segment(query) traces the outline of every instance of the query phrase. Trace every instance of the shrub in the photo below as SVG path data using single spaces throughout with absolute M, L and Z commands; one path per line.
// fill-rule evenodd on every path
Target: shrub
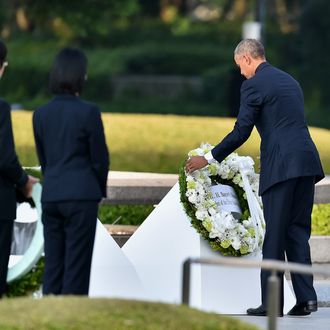
M 314 205 L 313 209 L 312 218 L 312 233 L 315 235 L 325 235 L 329 236 L 330 234 L 330 204 L 317 204 L 319 205 Z
M 134 225 L 136 226 L 141 224 L 147 217 L 151 213 L 154 208 L 152 205 L 108 205 L 104 204 L 99 206 L 98 216 L 101 222 L 105 224 L 112 224 L 114 223 L 124 225 Z
M 192 44 L 188 45 L 157 44 L 138 49 L 133 53 L 128 53 L 125 57 L 123 73 L 140 74 L 149 74 L 200 75 L 206 70 L 218 65 L 223 62 L 226 63 L 231 60 L 231 52 L 225 51 L 224 49 L 220 50 L 218 46 Z
M 145 97 L 138 95 L 128 97 L 128 95 L 133 95 L 130 93 L 113 99 L 110 105 L 104 104 L 103 110 L 107 112 L 123 113 L 158 114 L 171 114 L 184 115 L 207 116 L 225 116 L 229 113 L 227 109 L 224 105 L 208 103 L 197 97 L 179 97 L 175 99 L 160 97 Z
M 203 98 L 206 102 L 210 102 L 215 104 L 222 105 L 227 111 L 221 115 L 226 116 L 236 117 L 238 113 L 240 102 L 240 87 L 244 79 L 243 77 L 237 69 L 231 65 L 227 64 L 227 65 L 215 67 L 205 72 L 203 76 Z
M 6 295 L 9 297 L 16 297 L 23 296 L 32 295 L 32 293 L 39 289 L 41 284 L 44 268 L 44 258 L 41 258 L 37 263 L 32 269 L 32 270 L 22 277 L 8 284 L 8 289 Z

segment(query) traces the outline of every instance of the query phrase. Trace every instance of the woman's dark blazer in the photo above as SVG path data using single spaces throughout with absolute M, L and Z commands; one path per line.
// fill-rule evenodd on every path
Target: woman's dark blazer
M 33 117 L 33 127 L 37 151 L 44 178 L 42 197 L 42 202 L 50 202 L 84 200 L 99 200 L 106 195 L 106 187 L 109 164 L 109 158 L 100 111 L 96 105 L 85 101 L 76 96 L 69 94 L 56 95 L 50 102 L 35 111 Z
M 16 218 L 16 188 L 24 186 L 29 178 L 22 168 L 18 160 L 15 150 L 11 119 L 10 106 L 4 101 L 0 99 L 0 220 L 12 220 Z
M 220 162 L 228 155 L 244 143 L 250 135 L 255 125 L 261 137 L 260 157 L 261 164 L 259 194 L 261 195 L 269 188 L 275 184 L 292 178 L 304 176 L 315 176 L 316 182 L 321 180 L 324 176 L 318 152 L 310 136 L 304 115 L 304 106 L 303 93 L 297 81 L 288 74 L 265 62 L 259 65 L 254 76 L 244 81 L 241 88 L 241 101 L 239 113 L 233 131 L 226 136 L 212 151 L 213 157 Z

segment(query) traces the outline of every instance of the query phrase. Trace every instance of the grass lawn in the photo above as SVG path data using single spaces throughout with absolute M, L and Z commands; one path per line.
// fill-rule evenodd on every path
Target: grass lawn
M 65 330 L 73 330 L 108 329 L 119 330 L 124 329 L 159 330 L 163 329 L 170 330 L 200 330 L 204 329 L 233 330 L 257 330 L 258 328 L 234 319 L 216 314 L 202 312 L 183 306 L 122 300 L 104 299 L 93 299 L 73 297 L 49 297 L 38 300 L 33 300 L 30 298 L 20 298 L 3 300 L 0 305 L 0 329 L 5 330 L 35 329 L 42 330 L 48 329 Z
M 178 173 L 178 168 L 185 158 L 188 151 L 198 146 L 202 142 L 208 142 L 216 144 L 227 134 L 231 131 L 235 120 L 228 118 L 220 118 L 185 116 L 165 115 L 120 114 L 103 113 L 103 119 L 108 146 L 111 154 L 111 170 L 168 173 Z M 12 112 L 14 133 L 17 151 L 22 164 L 26 166 L 33 166 L 38 164 L 34 144 L 32 129 L 32 112 L 24 111 Z M 310 128 L 311 133 L 320 153 L 325 172 L 330 174 L 330 130 L 315 128 Z M 251 138 L 237 151 L 242 155 L 251 155 L 254 159 L 258 168 L 259 147 L 260 141 L 257 131 L 253 131 Z

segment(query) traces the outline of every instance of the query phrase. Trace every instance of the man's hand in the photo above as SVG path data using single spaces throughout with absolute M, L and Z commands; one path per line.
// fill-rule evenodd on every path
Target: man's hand
M 40 181 L 39 180 L 39 179 L 32 176 L 28 175 L 28 180 L 25 186 L 20 189 L 26 198 L 31 198 L 32 196 L 32 189 L 34 184 Z
M 185 168 L 188 173 L 190 173 L 194 171 L 204 167 L 207 165 L 208 165 L 208 161 L 202 156 L 192 156 L 187 160 Z

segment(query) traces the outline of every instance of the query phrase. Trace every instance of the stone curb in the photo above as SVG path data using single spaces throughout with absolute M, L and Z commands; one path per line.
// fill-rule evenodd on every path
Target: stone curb
M 330 236 L 312 236 L 309 241 L 311 249 L 311 257 L 313 262 L 318 263 L 330 263 Z
M 159 203 L 178 180 L 178 174 L 149 173 L 145 172 L 132 172 L 110 171 L 108 175 L 107 192 L 107 197 L 102 200 L 102 204 L 155 204 Z M 330 203 L 330 176 L 327 176 L 316 185 L 314 202 L 315 204 Z

